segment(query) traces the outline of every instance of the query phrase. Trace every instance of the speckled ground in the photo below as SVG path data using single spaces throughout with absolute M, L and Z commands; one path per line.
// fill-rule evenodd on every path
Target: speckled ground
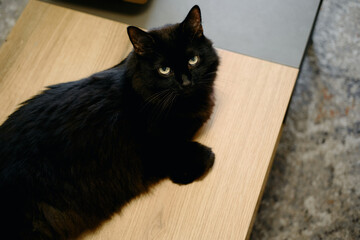
M 263 239 L 314 239 L 360 239 L 360 0 L 324 0 L 312 39 L 313 43 L 308 49 L 292 99 L 287 120 L 256 220 L 251 237 L 252 240 Z M 28 0 L 0 0 L 0 46 L 13 26 Z
M 312 38 L 313 42 L 307 52 L 290 106 L 288 117 L 259 210 L 254 226 L 251 239 L 360 239 L 360 0 L 324 0 Z
M 8 34 L 25 7 L 28 1 L 29 0 L 0 0 L 0 46 L 5 41 L 6 37 Z

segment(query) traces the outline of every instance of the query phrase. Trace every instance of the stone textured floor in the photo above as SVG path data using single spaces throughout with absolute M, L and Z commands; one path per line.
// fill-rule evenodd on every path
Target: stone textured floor
M 260 207 L 254 226 L 251 239 L 335 239 L 360 239 L 360 0 L 324 0 L 321 9 L 312 39 L 312 43 L 307 51 L 290 107 L 287 120 Z
M 255 223 L 252 234 L 250 239 L 315 239 L 360 239 L 360 0 L 324 0 L 312 39 L 313 42 L 307 52 L 292 99 L 287 120 Z M 1 45 L 25 6 L 28 0 L 0 0 L 0 45 Z
M 5 41 L 6 37 L 10 31 L 13 26 L 15 25 L 16 21 L 22 12 L 26 5 L 28 1 L 29 0 L 0 0 L 0 46 Z

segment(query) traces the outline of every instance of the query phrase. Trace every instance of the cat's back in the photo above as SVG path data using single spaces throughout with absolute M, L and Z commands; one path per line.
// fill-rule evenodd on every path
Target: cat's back
M 124 105 L 128 104 L 124 98 L 125 87 L 124 71 L 121 66 L 114 69 L 110 69 L 77 81 L 59 84 L 51 86 L 41 93 L 23 103 L 20 108 L 13 113 L 8 118 L 0 127 L 0 171 L 12 163 L 21 161 L 24 163 L 28 159 L 37 158 L 55 151 L 61 150 L 77 139 L 74 139 L 86 133 L 90 138 L 94 131 L 98 131 L 109 124 L 115 124 L 115 120 L 119 120 L 124 114 Z M 80 138 L 84 139 L 85 135 Z

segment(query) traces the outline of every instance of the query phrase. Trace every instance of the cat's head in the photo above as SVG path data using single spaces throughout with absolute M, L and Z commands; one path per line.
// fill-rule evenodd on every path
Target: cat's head
M 128 27 L 128 34 L 131 42 L 134 48 L 131 58 L 130 65 L 134 69 L 133 76 L 133 86 L 146 100 L 154 96 L 168 93 L 170 92 L 178 96 L 190 96 L 202 92 L 212 93 L 212 89 L 219 60 L 215 50 L 212 46 L 212 42 L 204 36 L 201 21 L 201 14 L 198 6 L 194 6 L 189 12 L 184 21 L 180 23 L 166 26 L 146 32 L 132 26 Z

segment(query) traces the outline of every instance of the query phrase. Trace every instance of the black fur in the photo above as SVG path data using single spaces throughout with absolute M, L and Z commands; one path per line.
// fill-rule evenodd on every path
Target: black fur
M 213 85 L 218 64 L 218 58 L 210 41 L 203 35 L 199 8 L 195 5 L 182 23 L 163 27 L 146 33 L 135 27 L 128 27 L 129 37 L 134 46 L 134 50 L 124 61 L 112 68 L 78 81 L 51 86 L 42 93 L 23 103 L 0 127 L 0 192 L 1 236 L 7 239 L 74 239 L 84 232 L 95 229 L 132 199 L 147 191 L 154 184 L 167 177 L 177 184 L 187 184 L 205 175 L 214 163 L 214 155 L 211 149 L 191 140 L 195 133 L 211 116 L 213 105 Z M 173 70 L 168 76 L 162 76 L 157 69 L 168 66 Z M 188 60 L 195 55 L 199 57 L 199 63 L 194 66 L 188 65 Z M 192 83 L 185 87 L 184 81 Z

